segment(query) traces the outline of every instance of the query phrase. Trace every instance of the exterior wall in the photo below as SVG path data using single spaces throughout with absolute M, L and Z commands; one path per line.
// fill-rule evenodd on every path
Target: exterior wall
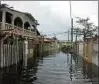
M 87 43 L 85 42 L 81 43 L 83 42 L 79 43 L 81 42 L 77 43 L 77 54 L 82 57 L 87 61 L 92 63 L 98 66 L 98 42 L 92 41 L 91 41 Z M 76 50 L 75 48 L 74 51 Z M 74 47 L 75 47 L 75 46 L 74 45 Z
M 77 46 L 78 50 L 77 48 L 78 52 L 77 50 L 79 56 L 83 57 L 83 43 L 79 43 L 79 46 Z
M 50 43 L 44 43 L 44 51 L 50 51 Z
M 96 75 L 94 76 L 98 76 L 98 73 L 97 75 L 98 72 L 99 67 L 98 69 L 99 66 L 98 63 L 99 58 L 98 60 L 98 42 L 94 42 L 93 44 L 93 48 L 92 59 L 92 72 Z
M 59 44 L 57 42 L 54 42 L 50 43 L 44 43 L 44 51 L 48 51 L 55 50 L 59 49 Z
M 81 61 L 78 61 L 84 63 L 81 65 L 83 68 L 83 73 L 89 75 L 87 76 L 92 77 L 92 75 L 95 77 L 98 77 L 98 73 L 97 75 L 99 67 L 98 62 L 98 42 L 96 38 L 96 40 L 92 39 L 89 40 L 91 41 L 85 42 L 81 43 L 83 42 L 78 42 L 77 45 L 77 52 L 78 50 L 77 55 L 80 55 L 78 56 L 84 59 L 82 60 L 78 59 Z M 74 51 L 75 49 L 75 44 L 74 46 Z M 89 73 L 93 73 L 91 74 Z
M 3 47 L 2 49 L 3 45 L 1 46 L 0 44 L 0 54 L 1 52 L 0 57 L 0 67 L 3 67 L 1 68 L 8 66 L 19 63 L 20 60 L 24 61 L 22 62 L 24 66 L 27 66 L 28 60 L 28 58 L 33 57 L 34 53 L 34 49 L 35 51 L 34 46 L 35 45 L 33 41 L 34 40 L 28 40 L 30 39 L 34 39 L 32 38 L 26 38 L 28 37 L 24 38 L 27 40 L 24 41 L 22 40 L 23 43 L 17 46 L 17 45 L 10 46 L 9 44 L 5 45 L 4 44 L 5 47 L 3 51 Z M 32 20 L 32 19 L 28 17 L 28 16 L 21 12 L 15 11 L 11 9 L 11 10 L 7 8 L 2 8 L 1 11 L 3 12 L 2 17 L 2 25 L 3 27 L 1 28 L 5 28 L 6 25 L 5 24 L 6 20 L 5 22 L 6 18 L 6 12 L 13 14 L 12 15 L 12 19 L 11 17 L 12 21 L 11 19 L 12 23 L 11 21 L 11 27 L 15 28 L 14 27 L 14 20 L 17 16 L 18 17 L 22 20 L 23 23 L 22 28 L 24 28 L 24 24 L 25 22 L 29 22 L 30 26 L 34 25 L 36 28 L 37 24 L 33 21 Z M 32 36 L 36 34 L 34 34 L 30 36 L 34 37 Z M 29 33 L 31 32 L 28 32 L 25 34 Z M 37 36 L 37 32 L 36 35 Z M 39 38 L 35 38 L 37 39 Z M 9 58 L 8 56 L 9 54 Z M 7 62 L 6 60 L 7 58 Z
M 91 42 L 93 41 L 89 42 L 88 49 L 88 59 L 90 60 L 87 60 L 91 63 L 92 63 L 92 59 L 93 47 L 93 42 Z
M 15 44 L 12 45 L 8 44 L 0 43 L 0 68 L 8 67 L 9 66 L 17 64 L 21 61 L 23 60 L 23 42 Z
M 84 55 L 84 60 L 86 60 L 88 62 L 92 63 L 92 56 L 93 48 L 92 50 L 93 44 L 91 40 L 90 42 L 86 43 L 85 41 L 84 46 L 84 53 L 83 57 Z
M 98 66 L 99 66 L 98 63 L 98 42 L 95 42 L 93 45 L 93 54 L 92 59 L 92 63 Z
M 28 40 L 28 46 L 29 54 L 28 58 L 33 57 L 34 53 L 33 54 L 34 51 L 33 40 Z
M 2 8 L 2 9 L 4 12 L 8 12 L 12 14 L 13 14 L 13 18 L 12 21 L 15 21 L 13 20 L 17 17 L 20 17 L 23 22 L 23 26 L 24 28 L 24 23 L 27 22 L 29 22 L 30 25 L 35 25 L 36 27 L 36 25 L 32 20 L 31 21 L 29 17 L 24 14 L 20 12 L 14 11 L 11 10 L 6 8 Z M 11 23 L 13 24 L 13 22 Z
M 83 57 L 83 42 L 76 42 L 78 43 L 74 43 L 73 46 L 73 52 L 78 55 L 82 57 Z

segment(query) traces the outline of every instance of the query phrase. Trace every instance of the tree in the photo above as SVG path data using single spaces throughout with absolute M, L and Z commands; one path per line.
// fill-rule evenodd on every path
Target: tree
M 93 37 L 94 33 L 97 32 L 98 27 L 93 24 L 94 23 L 89 22 L 90 19 L 88 17 L 84 19 L 84 18 L 79 17 L 75 17 L 79 20 L 75 21 L 83 27 L 81 30 L 81 28 L 76 28 L 76 30 L 80 29 L 79 30 L 79 35 L 83 35 L 83 39 L 85 42 L 85 39 L 89 37 Z M 78 33 L 77 31 L 76 34 L 77 33 Z
M 76 35 L 75 41 L 77 41 L 77 37 L 81 36 L 82 34 L 81 33 L 81 29 L 79 28 L 74 28 L 73 30 L 73 34 Z
M 12 8 L 14 7 L 9 7 L 10 6 L 7 4 L 0 4 L 0 8 L 8 7 L 8 8 Z

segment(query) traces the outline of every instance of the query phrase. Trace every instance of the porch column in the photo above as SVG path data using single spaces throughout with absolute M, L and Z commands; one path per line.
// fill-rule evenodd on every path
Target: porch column
M 3 60 L 4 62 L 3 57 L 3 42 L 4 41 L 0 40 L 0 67 L 3 68 Z
M 2 28 L 5 29 L 5 25 L 6 21 L 5 23 L 6 16 L 6 12 L 4 10 L 2 13 Z
M 27 38 L 24 42 L 24 66 L 27 66 L 28 52 L 28 42 Z
M 23 28 L 23 34 L 24 32 L 24 22 L 23 20 L 22 30 Z
M 13 27 L 14 30 L 14 14 L 12 17 L 12 23 L 11 23 Z

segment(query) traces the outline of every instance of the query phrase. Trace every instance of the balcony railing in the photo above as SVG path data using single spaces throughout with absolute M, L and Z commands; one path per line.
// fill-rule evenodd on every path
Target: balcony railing
M 2 21 L 0 24 L 0 30 L 3 31 L 8 31 L 6 32 L 11 31 L 12 31 L 12 33 L 24 36 L 28 37 L 32 37 L 36 36 L 36 32 L 30 31 L 32 30 L 28 30 L 15 26 L 14 26 L 11 24 L 5 23 L 5 27 L 3 27 Z
M 32 32 L 34 31 L 24 29 L 23 37 L 24 36 L 31 37 L 36 36 L 36 32 Z

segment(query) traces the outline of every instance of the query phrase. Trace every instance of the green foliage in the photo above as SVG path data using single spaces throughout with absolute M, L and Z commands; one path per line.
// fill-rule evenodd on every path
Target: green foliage
M 71 45 L 66 45 L 68 46 L 62 46 L 61 49 L 63 52 L 70 52 L 71 50 Z

